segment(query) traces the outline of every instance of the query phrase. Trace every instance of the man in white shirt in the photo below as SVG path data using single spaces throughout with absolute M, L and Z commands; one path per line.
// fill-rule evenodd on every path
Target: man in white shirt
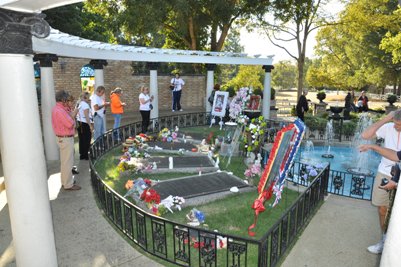
M 363 139 L 383 138 L 384 142 L 383 147 L 397 151 L 401 151 L 401 109 L 390 113 L 386 116 L 367 128 L 361 135 Z M 386 215 L 389 205 L 389 192 L 380 188 L 381 180 L 383 178 L 391 179 L 391 167 L 396 163 L 382 156 L 382 159 L 379 165 L 372 192 L 372 204 L 378 207 L 378 210 L 380 226 L 383 232 L 383 236 L 379 243 L 368 247 L 368 251 L 374 254 L 378 254 L 382 252 L 385 240 L 384 225 Z
M 95 92 L 91 97 L 91 106 L 93 114 L 94 126 L 94 140 L 95 140 L 99 137 L 104 134 L 106 130 L 105 127 L 104 116 L 105 118 L 105 107 L 107 107 L 110 103 L 104 101 L 105 87 L 103 86 L 98 86 Z
M 185 85 L 185 83 L 181 77 L 180 79 L 180 74 L 178 73 L 176 73 L 174 78 L 171 79 L 171 86 L 174 86 L 174 89 L 172 91 L 172 99 L 173 97 L 172 104 L 172 111 L 174 112 L 178 110 L 179 111 L 183 111 L 180 103 L 181 96 L 183 85 Z

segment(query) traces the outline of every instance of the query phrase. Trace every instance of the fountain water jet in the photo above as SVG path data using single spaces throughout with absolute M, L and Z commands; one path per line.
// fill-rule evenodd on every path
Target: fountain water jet
M 305 152 L 313 152 L 314 150 L 314 145 L 312 141 L 311 140 L 307 140 L 305 146 Z
M 360 145 L 365 144 L 371 143 L 371 140 L 366 140 L 361 137 L 362 132 L 366 129 L 372 124 L 372 120 L 367 113 L 363 113 L 360 117 L 357 126 L 351 146 L 354 151 L 355 157 L 355 167 L 349 168 L 348 167 L 347 171 L 353 174 L 372 175 L 372 172 L 366 169 L 367 164 L 368 165 L 370 153 L 361 153 L 358 148 Z
M 333 138 L 334 136 L 332 120 L 329 120 L 326 125 L 326 135 L 325 146 L 327 147 L 327 151 L 324 155 L 323 153 L 322 156 L 324 158 L 333 158 L 334 156 L 334 155 L 330 153 L 331 146 L 333 142 Z

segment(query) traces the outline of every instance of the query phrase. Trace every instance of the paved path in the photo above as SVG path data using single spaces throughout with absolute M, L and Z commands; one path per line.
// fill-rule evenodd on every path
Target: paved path
M 358 200 L 334 195 L 329 195 L 324 203 L 315 215 L 281 266 L 282 267 L 374 267 L 379 266 L 380 257 L 369 253 L 366 248 L 379 241 L 380 233 L 378 222 L 377 209 L 371 205 L 369 201 Z

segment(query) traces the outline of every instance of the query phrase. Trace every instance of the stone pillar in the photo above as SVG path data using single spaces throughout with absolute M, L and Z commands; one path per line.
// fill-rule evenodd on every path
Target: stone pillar
M 47 181 L 47 173 L 39 114 L 38 104 L 34 78 L 32 42 L 32 35 L 42 39 L 50 34 L 50 27 L 43 19 L 45 15 L 15 12 L 10 10 L 0 9 L 0 97 L 0 125 L 1 151 L 8 205 L 17 266 L 49 267 L 58 265 L 56 253 L 54 234 Z
M 214 84 L 214 71 L 216 67 L 216 64 L 206 64 L 207 74 L 206 91 L 205 102 L 206 112 L 210 113 L 212 109 L 212 108 L 209 102 L 208 103 L 208 99 L 211 94 L 213 90 Z
M 104 77 L 103 66 L 107 66 L 108 64 L 109 63 L 105 60 L 91 60 L 90 63 L 94 68 L 95 78 L 95 87 L 94 85 L 95 91 L 98 86 L 104 86 Z M 106 118 L 107 114 L 103 118 L 106 131 L 107 131 L 107 122 Z M 107 101 L 107 99 L 108 95 L 104 94 L 105 101 Z M 110 110 L 107 111 L 110 112 Z
M 149 91 L 150 96 L 154 95 L 153 103 L 152 101 L 153 109 L 151 112 L 150 117 L 152 119 L 157 118 L 159 117 L 158 98 L 158 86 L 157 77 L 158 79 L 157 71 L 159 64 L 160 63 L 154 62 L 149 62 L 148 61 L 147 66 L 150 72 L 150 82 L 149 86 L 150 92 Z
M 34 56 L 34 61 L 40 61 L 41 75 L 41 101 L 42 121 L 42 125 L 44 141 L 46 160 L 59 160 L 59 149 L 57 145 L 56 137 L 52 128 L 51 116 L 52 110 L 56 103 L 55 98 L 54 82 L 53 73 L 52 62 L 58 60 L 57 55 L 51 54 L 38 54 Z
M 264 84 L 263 96 L 262 109 L 262 115 L 263 115 L 265 119 L 270 119 L 270 108 L 271 88 L 271 70 L 275 69 L 273 65 L 265 65 L 262 67 L 265 71 Z

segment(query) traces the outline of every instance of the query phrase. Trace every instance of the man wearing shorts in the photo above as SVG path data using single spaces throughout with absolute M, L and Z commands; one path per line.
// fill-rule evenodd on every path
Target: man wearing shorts
M 400 110 L 394 111 L 390 113 L 378 121 L 367 128 L 362 134 L 362 138 L 369 140 L 375 138 L 383 138 L 384 142 L 383 147 L 397 151 L 401 151 L 401 108 Z M 383 230 L 385 218 L 389 204 L 389 194 L 387 190 L 379 188 L 382 178 L 386 178 L 391 179 L 391 167 L 396 163 L 382 156 L 374 183 L 372 195 L 372 204 L 378 207 L 379 220 L 382 233 Z M 382 253 L 385 237 L 384 232 L 382 238 L 378 243 L 367 248 L 369 252 L 376 254 Z

